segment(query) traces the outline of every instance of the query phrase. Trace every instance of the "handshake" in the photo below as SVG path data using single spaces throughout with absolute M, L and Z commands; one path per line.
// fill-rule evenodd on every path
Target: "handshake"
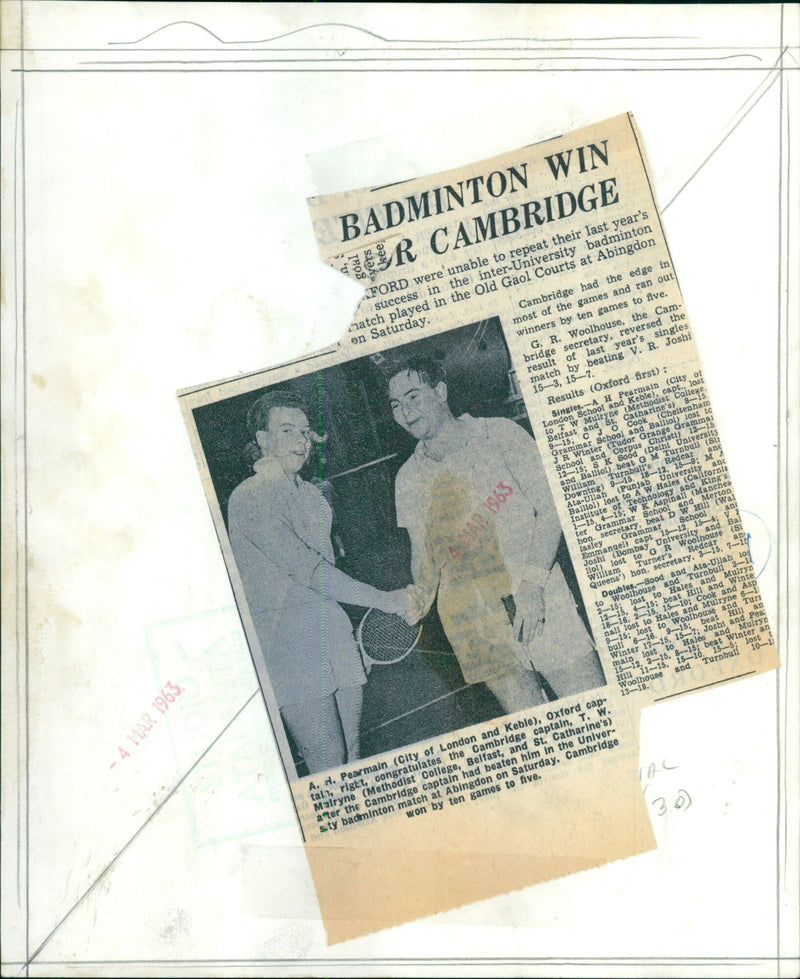
M 426 609 L 423 604 L 414 585 L 410 585 L 405 588 L 389 591 L 378 591 L 373 606 L 384 612 L 397 615 L 404 619 L 409 625 L 414 625 L 424 616 Z
M 308 582 L 309 587 L 318 592 L 325 598 L 367 608 L 376 608 L 386 613 L 398 615 L 410 625 L 417 623 L 426 613 L 430 605 L 430 601 L 426 602 L 421 589 L 412 584 L 405 588 L 388 591 L 382 591 L 369 584 L 351 577 L 326 560 L 320 560 L 312 573 Z

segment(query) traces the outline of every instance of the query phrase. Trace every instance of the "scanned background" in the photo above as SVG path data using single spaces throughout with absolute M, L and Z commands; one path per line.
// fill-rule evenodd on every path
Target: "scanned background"
M 3 3 L 3 466 L 3 971 L 13 974 L 274 973 L 348 974 L 386 974 L 443 971 L 534 974 L 694 973 L 701 959 L 730 974 L 775 975 L 779 955 L 797 957 L 796 728 L 796 523 L 796 437 L 784 420 L 797 374 L 796 345 L 796 200 L 797 10 L 792 6 L 678 7 L 439 6 Z M 338 339 L 359 291 L 319 263 L 304 200 L 311 194 L 429 172 L 522 145 L 630 109 L 642 131 L 739 504 L 763 564 L 759 579 L 785 670 L 646 712 L 642 729 L 642 774 L 662 795 L 686 789 L 695 803 L 686 813 L 652 814 L 660 850 L 647 855 L 327 949 L 301 846 L 174 392 L 179 388 L 288 360 Z M 168 680 L 187 688 L 140 747 L 123 760 L 116 746 Z M 307 152 L 392 133 L 389 153 L 364 145 L 338 175 L 306 169 Z

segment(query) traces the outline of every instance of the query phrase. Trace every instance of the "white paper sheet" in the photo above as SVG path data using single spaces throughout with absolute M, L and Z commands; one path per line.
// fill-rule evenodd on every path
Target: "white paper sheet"
M 718 974 L 793 975 L 797 965 L 797 352 L 797 181 L 798 13 L 794 6 L 700 6 L 140 4 L 3 2 L 3 610 L 3 974 L 463 974 L 694 974 L 701 959 Z M 460 164 L 627 110 L 632 110 L 646 139 L 665 222 L 740 507 L 746 516 L 767 607 L 785 666 L 778 673 L 649 710 L 642 727 L 642 774 L 660 800 L 685 789 L 693 803 L 684 812 L 652 805 L 659 852 L 543 885 L 340 946 L 326 947 L 289 800 L 175 397 L 178 388 L 279 363 L 338 340 L 360 291 L 319 262 L 304 200 L 311 194 Z M 329 146 L 368 141 L 332 174 L 313 154 Z M 125 736 L 145 710 L 158 722 L 137 748 Z M 151 705 L 169 680 L 186 690 L 162 715 Z

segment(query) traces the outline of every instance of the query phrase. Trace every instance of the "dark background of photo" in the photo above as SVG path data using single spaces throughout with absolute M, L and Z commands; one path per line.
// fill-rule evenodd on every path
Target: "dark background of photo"
M 195 409 L 195 422 L 220 507 L 227 522 L 227 502 L 234 488 L 253 473 L 253 463 L 260 453 L 246 425 L 247 411 L 260 395 L 279 386 L 302 397 L 311 427 L 328 439 L 314 448 L 300 476 L 322 483 L 334 513 L 332 535 L 339 568 L 381 589 L 401 588 L 410 582 L 410 547 L 407 532 L 397 527 L 394 506 L 394 483 L 397 472 L 413 451 L 416 441 L 395 423 L 389 405 L 387 383 L 393 367 L 416 355 L 439 359 L 446 372 L 450 407 L 455 415 L 510 417 L 532 433 L 512 369 L 510 357 L 498 317 L 409 342 L 388 352 L 367 356 Z M 362 723 L 362 752 L 364 757 L 437 736 L 502 715 L 502 709 L 483 684 L 466 685 L 440 623 L 435 605 L 424 621 L 423 636 L 416 650 L 398 664 L 372 667 L 366 687 Z M 563 540 L 557 556 L 585 624 L 589 628 L 570 557 Z M 364 610 L 344 606 L 355 626 Z

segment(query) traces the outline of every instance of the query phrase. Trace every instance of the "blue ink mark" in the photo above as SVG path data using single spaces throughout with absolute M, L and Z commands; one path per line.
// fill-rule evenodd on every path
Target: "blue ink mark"
M 755 535 L 749 530 L 745 532 L 745 538 L 751 562 L 756 570 L 756 578 L 759 578 L 765 569 L 770 559 L 772 551 L 771 535 L 768 527 L 762 518 L 752 511 L 742 510 L 742 518 L 746 515 L 755 519 L 763 530 L 763 534 L 758 531 Z M 757 552 L 763 549 L 764 540 L 766 544 L 766 555 L 759 565 L 759 560 Z M 761 538 L 761 547 L 759 547 L 759 538 Z

